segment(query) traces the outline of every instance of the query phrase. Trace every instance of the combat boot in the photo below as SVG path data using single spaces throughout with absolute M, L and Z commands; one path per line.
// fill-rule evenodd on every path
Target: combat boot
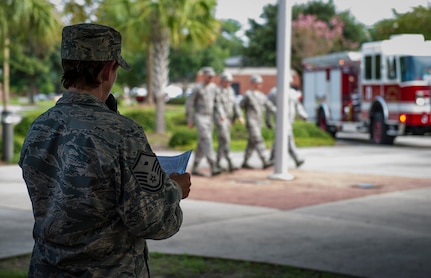
M 299 160 L 295 160 L 296 166 L 298 169 L 305 161 L 301 159 L 297 159 Z
M 250 166 L 247 161 L 244 161 L 241 167 L 245 169 L 254 169 L 254 167 Z
M 219 168 L 216 164 L 212 163 L 210 163 L 211 171 L 211 175 L 214 176 L 221 174 L 223 172 L 222 169 Z
M 235 167 L 232 162 L 230 158 L 227 158 L 228 165 L 229 169 L 229 172 L 232 172 L 238 170 L 238 167 Z
M 296 154 L 292 154 L 292 156 L 295 162 L 296 167 L 299 168 L 305 161 L 303 159 L 299 159 L 297 155 Z
M 224 171 L 226 170 L 222 167 L 221 166 L 219 157 L 216 161 L 215 166 L 221 170 Z
M 271 152 L 269 160 L 273 162 L 274 162 L 275 158 L 275 152 L 273 148 L 271 151 Z
M 195 162 L 193 165 L 192 171 L 192 175 L 200 176 L 204 176 L 206 175 L 198 170 L 198 164 L 200 163 Z
M 266 169 L 273 166 L 274 165 L 273 161 L 267 161 L 263 160 L 262 163 L 263 161 L 263 169 Z

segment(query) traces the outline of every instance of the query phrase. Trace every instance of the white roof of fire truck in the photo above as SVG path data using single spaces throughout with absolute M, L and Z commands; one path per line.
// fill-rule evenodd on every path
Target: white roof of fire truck
M 315 56 L 303 59 L 302 63 L 306 69 L 310 69 L 318 67 L 318 68 L 333 67 L 338 67 L 349 63 L 353 63 L 361 61 L 362 56 L 361 52 L 349 51 L 344 52 L 340 52 L 323 55 Z
M 364 43 L 361 48 L 361 51 L 348 51 L 310 57 L 302 59 L 302 64 L 306 70 L 310 70 L 318 68 L 337 67 L 353 63 L 360 62 L 363 55 L 376 54 L 381 53 L 384 55 L 402 55 L 425 56 L 431 56 L 431 41 L 425 41 L 423 34 L 399 34 L 390 36 L 390 39 L 386 40 Z
M 390 36 L 390 39 L 381 41 L 371 42 L 364 43 L 361 48 L 361 51 L 364 55 L 371 54 L 381 53 L 385 55 L 403 55 L 426 56 L 431 56 L 431 41 L 425 41 L 423 34 L 398 34 Z

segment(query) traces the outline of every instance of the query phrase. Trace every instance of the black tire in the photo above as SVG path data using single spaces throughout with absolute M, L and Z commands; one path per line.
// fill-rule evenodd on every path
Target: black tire
M 379 112 L 375 114 L 371 123 L 370 132 L 371 141 L 376 144 L 387 145 L 392 145 L 394 141 L 395 137 L 396 136 L 391 136 L 387 134 L 388 126 L 389 125 L 386 125 L 384 121 L 384 117 L 382 112 Z

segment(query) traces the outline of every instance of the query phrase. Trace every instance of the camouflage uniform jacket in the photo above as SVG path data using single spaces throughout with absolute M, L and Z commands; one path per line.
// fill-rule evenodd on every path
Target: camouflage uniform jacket
M 66 92 L 56 105 L 37 118 L 31 126 L 26 137 L 19 162 L 32 204 L 35 221 L 33 231 L 35 242 L 28 277 L 147 277 L 146 261 L 148 254 L 146 239 L 164 239 L 172 236 L 178 231 L 182 223 L 182 211 L 179 205 L 182 194 L 179 185 L 168 177 L 162 169 L 148 142 L 142 127 L 134 121 L 109 110 L 103 102 L 88 94 Z
M 245 110 L 246 122 L 246 126 L 257 126 L 261 127 L 263 118 L 263 112 L 266 111 L 273 114 L 276 112 L 276 108 L 274 104 L 260 91 L 249 90 L 246 91 L 244 96 L 240 103 L 240 107 Z
M 294 122 L 297 114 L 301 119 L 307 119 L 308 115 L 299 99 L 301 92 L 291 87 L 290 86 L 287 92 L 288 94 L 288 112 L 289 128 L 291 128 Z M 277 88 L 275 87 L 269 91 L 268 95 L 268 99 L 277 107 Z M 275 116 L 268 113 L 266 113 L 265 120 L 267 125 L 271 125 L 270 120 L 271 122 L 271 116 Z
M 195 121 L 197 119 L 201 116 L 213 116 L 214 112 L 215 104 L 215 99 L 217 91 L 217 86 L 212 82 L 206 85 L 202 84 L 195 85 L 197 86 L 193 88 L 192 94 L 188 98 L 186 104 L 186 111 L 187 123 L 189 124 L 193 123 L 196 124 Z
M 216 99 L 215 103 L 216 107 L 215 112 L 215 124 L 220 123 L 220 119 L 224 119 L 232 122 L 234 120 L 242 115 L 241 109 L 236 101 L 235 97 L 235 93 L 232 87 L 228 86 L 230 87 L 225 88 L 219 87 L 216 95 Z

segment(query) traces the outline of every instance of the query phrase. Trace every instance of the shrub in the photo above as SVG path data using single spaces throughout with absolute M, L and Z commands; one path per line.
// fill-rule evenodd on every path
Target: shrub
M 197 137 L 196 130 L 192 129 L 184 128 L 178 128 L 172 135 L 168 143 L 168 146 L 172 148 L 185 147 L 191 147 L 196 143 L 197 139 Z
M 25 137 L 32 123 L 42 112 L 40 111 L 34 111 L 30 113 L 28 113 L 23 117 L 19 123 L 14 126 L 14 135 L 18 136 Z
M 241 125 L 241 124 L 236 123 L 232 125 L 231 130 L 231 136 L 232 140 L 247 140 L 248 136 L 247 129 L 246 131 L 245 125 Z
M 178 112 L 166 114 L 166 119 L 165 121 L 166 125 L 166 129 L 169 131 L 174 131 L 179 127 L 183 127 L 187 126 L 187 122 L 185 114 L 182 110 Z
M 155 130 L 155 114 L 154 110 L 128 110 L 121 114 L 132 119 L 139 123 L 142 127 L 143 126 L 146 131 L 146 132 Z
M 166 107 L 166 124 L 167 134 L 173 134 L 168 141 L 168 147 L 183 150 L 194 148 L 197 142 L 197 133 L 196 129 L 189 129 L 187 126 L 184 107 L 175 105 Z M 296 144 L 300 147 L 330 145 L 334 144 L 335 140 L 331 135 L 318 128 L 314 123 L 298 121 L 293 124 Z M 37 116 L 47 109 L 45 108 L 34 111 L 27 112 L 20 123 L 14 125 L 14 162 L 18 161 L 19 156 L 22 144 L 31 124 Z M 126 116 L 133 119 L 145 128 L 147 135 L 150 135 L 155 129 L 155 107 L 147 108 L 138 107 L 140 108 L 123 108 L 121 113 Z M 248 139 L 248 134 L 245 125 L 237 123 L 232 125 L 231 134 L 231 151 L 240 151 L 244 150 Z M 271 147 L 275 140 L 275 129 L 269 129 L 265 127 L 261 130 L 267 147 Z M 214 143 L 214 149 L 218 145 L 216 133 L 213 133 Z M 0 144 L 0 154 L 1 152 L 2 144 Z
M 180 97 L 171 99 L 166 102 L 167 104 L 178 105 L 185 105 L 185 104 L 187 97 L 184 96 Z
M 274 129 L 270 129 L 265 127 L 263 128 L 262 129 L 262 137 L 263 137 L 265 141 L 274 141 L 275 139 L 275 131 Z
M 18 162 L 20 155 L 22 147 L 23 141 L 24 143 L 24 138 L 19 136 L 15 136 L 14 134 L 13 143 L 13 157 L 11 161 L 9 162 Z M 0 155 L 2 159 L 3 157 L 3 138 L 0 138 Z

